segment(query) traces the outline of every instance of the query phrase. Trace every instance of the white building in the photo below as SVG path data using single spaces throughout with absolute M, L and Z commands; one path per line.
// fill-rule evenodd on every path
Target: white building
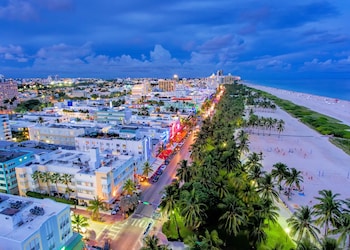
M 46 126 L 39 124 L 28 128 L 30 140 L 38 141 L 53 144 L 59 145 L 74 146 L 75 144 L 75 137 L 76 137 L 85 133 L 85 129 L 81 127 L 76 127 L 73 125 L 68 126 L 61 124 L 51 124 L 48 126 Z
M 12 139 L 12 135 L 10 127 L 9 119 L 8 115 L 0 114 L 0 140 L 6 140 L 8 141 Z
M 24 197 L 20 197 L 6 194 L 0 194 L 0 235 L 1 249 L 12 250 L 49 250 L 72 249 L 80 245 L 82 248 L 81 235 L 72 232 L 70 214 L 70 208 L 67 204 L 58 203 L 50 199 L 37 199 Z
M 69 198 L 77 199 L 80 205 L 85 204 L 97 197 L 101 198 L 106 204 L 110 204 L 120 195 L 124 182 L 128 179 L 134 180 L 134 175 L 141 167 L 141 163 L 138 158 L 132 156 L 122 155 L 117 156 L 112 154 L 104 155 L 100 154 L 98 149 L 90 149 L 88 153 L 74 150 L 66 150 L 60 149 L 52 152 L 36 155 L 38 161 L 30 165 L 29 164 L 16 168 L 16 173 L 20 195 L 24 196 L 29 191 L 33 191 L 54 194 L 59 194 L 64 195 Z M 34 171 L 47 172 L 51 174 L 57 173 L 61 176 L 66 175 L 70 176 L 70 181 L 68 184 L 60 181 L 48 184 L 42 180 L 36 182 L 33 178 Z
M 102 133 L 93 133 L 86 135 L 82 135 L 75 138 L 75 146 L 77 150 L 84 151 L 88 151 L 93 148 L 98 148 L 101 153 L 105 152 L 109 152 L 116 155 L 130 155 L 139 158 L 143 161 L 148 161 L 150 157 L 151 153 L 151 139 L 148 137 L 139 138 L 132 136 L 133 132 L 130 129 L 130 133 L 126 133 L 129 131 L 124 130 L 124 138 L 120 134 Z

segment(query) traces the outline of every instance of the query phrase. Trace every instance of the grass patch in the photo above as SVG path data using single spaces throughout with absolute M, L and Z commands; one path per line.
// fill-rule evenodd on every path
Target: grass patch
M 273 249 L 279 245 L 280 245 L 280 248 L 275 248 L 277 249 L 286 250 L 290 250 L 295 249 L 296 245 L 294 243 L 278 223 L 273 223 L 269 222 L 269 227 L 266 228 L 267 238 L 266 242 L 262 244 L 258 247 L 258 250 L 269 250 Z
M 340 148 L 346 153 L 350 155 L 350 139 L 331 138 L 330 137 L 330 141 L 336 146 Z

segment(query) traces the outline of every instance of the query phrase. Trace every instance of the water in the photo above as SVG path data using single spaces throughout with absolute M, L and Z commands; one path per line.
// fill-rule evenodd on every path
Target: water
M 321 96 L 329 97 L 344 100 L 350 101 L 350 79 L 299 79 L 277 80 L 246 80 L 245 81 L 253 84 L 271 87 L 283 89 L 298 92 L 306 93 Z

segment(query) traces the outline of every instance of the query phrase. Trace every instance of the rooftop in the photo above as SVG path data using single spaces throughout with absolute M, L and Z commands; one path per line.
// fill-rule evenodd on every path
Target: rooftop
M 27 238 L 27 237 L 40 228 L 43 222 L 53 215 L 60 212 L 68 206 L 64 204 L 54 202 L 53 200 L 47 199 L 37 199 L 26 197 L 21 197 L 12 195 L 4 194 L 0 194 L 0 222 L 2 225 L 0 228 L 0 238 L 7 238 L 12 239 L 15 241 L 20 241 Z
M 0 148 L 0 163 L 3 163 L 8 161 L 19 157 L 25 155 L 29 153 L 27 152 L 15 150 L 1 150 Z

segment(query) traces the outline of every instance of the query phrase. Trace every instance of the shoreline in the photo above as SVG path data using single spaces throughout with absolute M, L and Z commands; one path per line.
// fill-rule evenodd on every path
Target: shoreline
M 253 133 L 249 133 L 249 148 L 250 152 L 263 153 L 263 157 L 262 164 L 265 171 L 271 171 L 274 164 L 280 162 L 285 164 L 290 168 L 295 168 L 301 172 L 304 180 L 301 184 L 302 192 L 292 191 L 293 194 L 289 200 L 281 191 L 280 198 L 293 213 L 297 207 L 309 205 L 310 207 L 319 202 L 314 198 L 319 196 L 318 192 L 324 189 L 340 194 L 339 199 L 345 199 L 350 197 L 350 189 L 346 188 L 350 183 L 350 156 L 330 142 L 328 137 L 320 134 L 304 124 L 297 119 L 278 107 L 275 112 L 265 112 L 261 110 L 255 110 L 254 113 L 260 117 L 269 117 L 285 120 L 285 128 L 280 136 L 277 132 L 261 131 L 256 131 Z M 301 103 L 306 94 L 262 86 L 247 84 L 247 86 L 262 90 L 277 96 L 282 99 L 288 99 L 281 96 L 287 95 L 292 102 L 309 108 L 323 114 L 333 117 L 328 111 L 329 104 L 317 96 L 312 96 L 311 100 L 318 106 L 318 110 Z M 347 120 L 350 124 L 350 114 Z M 334 109 L 337 111 L 342 109 Z
M 243 82 L 243 85 L 264 91 L 276 96 L 282 99 L 288 100 L 298 105 L 306 107 L 312 110 L 317 112 L 334 118 L 350 126 L 350 101 L 348 101 L 330 97 L 320 96 L 299 92 L 293 91 L 277 88 L 260 85 L 247 82 Z

